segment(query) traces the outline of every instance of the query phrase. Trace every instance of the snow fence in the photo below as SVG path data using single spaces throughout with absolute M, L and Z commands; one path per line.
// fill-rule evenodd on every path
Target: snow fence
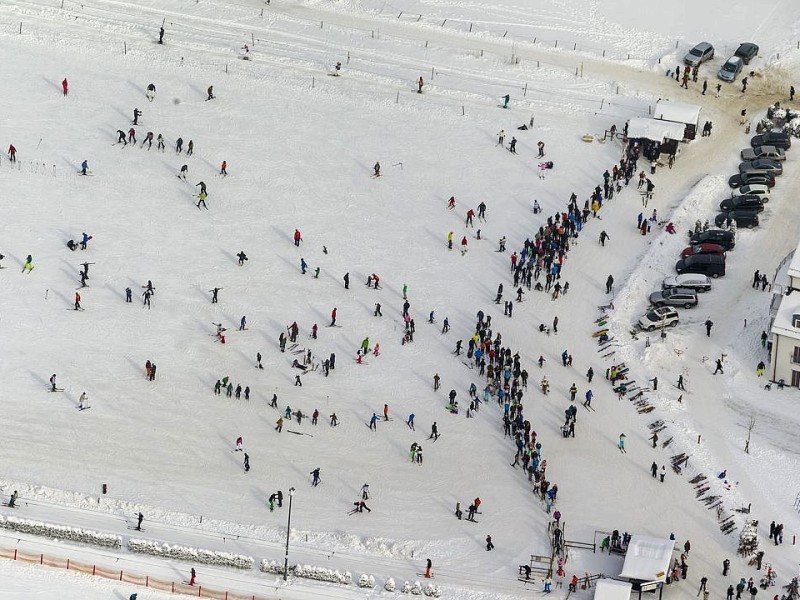
M 121 536 L 88 530 L 12 517 L 6 517 L 0 516 L 0 527 L 18 532 L 99 546 L 114 549 L 122 549 L 122 540 Z
M 149 554 L 155 556 L 182 560 L 204 564 L 232 567 L 242 569 L 251 569 L 254 563 L 253 557 L 249 556 L 224 552 L 158 543 L 153 541 L 138 539 L 129 539 L 128 544 L 128 550 L 137 553 Z

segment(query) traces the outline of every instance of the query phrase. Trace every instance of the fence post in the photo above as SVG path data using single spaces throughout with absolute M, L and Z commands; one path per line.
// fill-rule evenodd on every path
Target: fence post
M 346 64 L 349 64 L 350 60 L 350 52 L 348 51 L 347 55 L 347 59 Z
M 15 547 L 14 551 L 14 555 L 13 560 L 17 560 L 17 553 L 18 551 Z
M 123 572 L 121 569 L 120 572 L 119 581 L 122 581 L 123 579 Z
M 601 100 L 600 110 L 602 110 L 604 105 L 604 98 L 602 99 Z
M 558 40 L 556 40 L 555 43 L 554 48 L 557 48 L 558 42 Z
M 312 89 L 314 89 L 315 85 L 315 78 L 316 77 L 312 76 Z
M 71 560 L 67 559 L 66 564 L 66 569 L 69 570 L 70 561 Z
M 433 80 L 434 76 L 435 69 L 436 68 L 432 67 L 431 80 Z
M 396 102 L 397 103 L 399 103 L 399 91 L 397 91 Z
M 398 19 L 402 16 L 403 12 L 402 10 L 398 15 L 397 19 L 398 17 Z
M 93 565 L 92 576 L 96 575 L 96 565 Z
M 20 36 L 22 33 L 22 22 L 20 22 L 19 33 Z
M 444 21 L 443 21 L 441 26 L 443 27 L 445 24 L 447 20 L 448 19 L 444 19 Z
M 470 23 L 469 33 L 470 32 L 472 32 L 473 27 L 473 23 Z
M 321 21 L 320 23 L 320 27 L 322 30 L 323 26 L 323 21 Z
M 124 42 L 124 53 L 126 56 L 127 52 L 127 44 L 128 43 Z
M 228 72 L 228 65 L 226 62 L 225 67 L 225 71 L 227 75 Z
M 573 51 L 575 51 L 577 47 L 577 43 L 574 43 L 573 47 Z
M 526 96 L 527 90 L 528 85 L 526 81 L 525 86 L 523 91 L 523 95 Z
M 462 107 L 462 116 L 465 116 L 465 108 L 463 104 Z
M 43 554 L 40 554 L 40 565 L 43 565 Z
M 146 576 L 146 582 L 145 587 L 149 587 L 149 576 Z

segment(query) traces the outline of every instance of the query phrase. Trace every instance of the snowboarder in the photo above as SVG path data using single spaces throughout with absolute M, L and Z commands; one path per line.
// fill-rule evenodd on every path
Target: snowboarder
M 152 83 L 147 86 L 146 96 L 148 100 L 148 101 L 152 102 L 154 100 L 156 93 L 156 89 L 155 85 Z
M 68 81 L 65 77 L 62 82 L 62 86 L 63 96 L 67 96 L 68 94 Z
M 310 471 L 310 475 L 312 475 L 312 486 L 314 487 L 318 486 L 321 481 L 320 478 L 320 468 L 315 468 L 311 473 Z
M 19 491 L 15 490 L 10 497 L 8 504 L 9 507 L 14 508 L 16 505 L 16 501 L 18 497 L 18 492 Z
M 89 408 L 88 401 L 88 397 L 85 391 L 80 395 L 78 407 L 81 410 L 85 410 L 83 409 Z

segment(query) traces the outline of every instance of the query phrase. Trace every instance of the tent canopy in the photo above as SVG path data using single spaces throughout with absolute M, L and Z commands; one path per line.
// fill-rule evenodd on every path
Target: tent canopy
M 598 579 L 595 585 L 594 600 L 629 600 L 632 588 L 632 584 L 628 582 L 623 582 L 611 579 Z
M 697 126 L 699 122 L 699 118 L 701 107 L 697 105 L 679 102 L 660 100 L 656 103 L 654 114 L 655 119 L 670 121 Z
M 642 138 L 654 141 L 663 142 L 666 138 L 681 141 L 684 137 L 685 126 L 681 123 L 660 120 L 640 117 L 634 117 L 628 121 L 628 139 L 638 139 Z
M 647 582 L 664 582 L 668 573 L 675 542 L 672 540 L 638 535 L 634 535 L 629 543 L 623 568 L 620 577 L 631 580 Z

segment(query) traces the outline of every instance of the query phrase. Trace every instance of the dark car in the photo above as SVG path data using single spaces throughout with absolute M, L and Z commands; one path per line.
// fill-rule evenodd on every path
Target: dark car
M 750 210 L 732 210 L 718 214 L 715 218 L 715 224 L 719 227 L 726 223 L 730 220 L 736 223 L 737 227 L 741 227 L 752 228 L 759 225 L 759 218 L 757 212 Z
M 733 232 L 719 229 L 709 229 L 709 230 L 693 234 L 690 237 L 689 243 L 693 245 L 708 243 L 712 243 L 720 245 L 727 251 L 733 250 L 735 246 L 735 236 Z
M 772 188 L 775 184 L 775 178 L 773 174 L 759 173 L 740 173 L 730 177 L 728 183 L 731 188 L 737 188 L 744 185 L 757 184 L 762 184 Z
M 685 258 L 689 256 L 701 254 L 714 254 L 725 255 L 725 248 L 718 244 L 710 243 L 702 243 L 686 247 L 681 253 L 681 258 Z
M 714 278 L 725 275 L 725 257 L 713 254 L 702 254 L 688 257 L 677 262 L 675 269 L 679 274 L 688 273 L 694 273 L 706 275 Z
M 649 298 L 650 303 L 657 307 L 666 306 L 679 306 L 688 309 L 698 305 L 698 295 L 696 291 L 688 288 L 668 288 L 659 291 L 653 292 Z
M 776 175 L 782 175 L 783 167 L 781 162 L 772 159 L 764 158 L 754 160 L 741 162 L 738 168 L 740 173 L 746 172 L 759 173 L 770 173 Z
M 761 212 L 764 209 L 762 197 L 754 195 L 744 195 L 723 200 L 719 206 L 721 211 L 744 210 L 748 210 L 757 212 Z
M 785 150 L 791 148 L 791 139 L 788 134 L 781 132 L 768 132 L 752 137 L 750 143 L 751 147 L 762 146 L 774 146 Z
M 753 43 L 741 43 L 734 55 L 740 57 L 743 61 L 745 65 L 749 64 L 752 58 L 756 57 L 759 51 L 759 46 Z

